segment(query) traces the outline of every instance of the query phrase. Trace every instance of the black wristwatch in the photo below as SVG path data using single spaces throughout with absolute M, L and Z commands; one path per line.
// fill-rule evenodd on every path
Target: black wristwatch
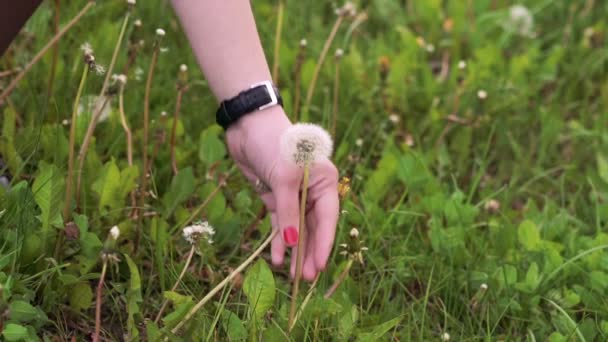
M 230 99 L 222 101 L 216 113 L 216 120 L 219 125 L 226 129 L 233 123 L 237 121 L 246 114 L 258 110 L 262 110 L 269 107 L 283 104 L 282 99 L 278 91 L 270 81 L 265 81 L 253 85 L 247 90 L 241 92 L 236 96 Z

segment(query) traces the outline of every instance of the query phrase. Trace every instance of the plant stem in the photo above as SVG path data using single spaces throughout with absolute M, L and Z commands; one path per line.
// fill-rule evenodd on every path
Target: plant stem
M 53 45 L 53 55 L 50 74 L 49 81 L 47 89 L 47 97 L 50 99 L 53 90 L 54 82 L 55 77 L 59 51 L 58 42 Z M 54 18 L 54 34 L 57 35 L 59 31 L 60 6 L 60 0 L 54 0 L 55 13 Z
M 193 244 L 188 255 L 186 262 L 177 280 L 171 289 L 171 291 L 175 291 L 177 288 L 182 279 L 186 272 L 190 264 L 196 249 L 194 244 Z M 155 325 L 159 321 L 165 309 L 168 304 L 168 300 L 166 299 L 165 299 L 154 321 Z
M 309 110 L 309 109 L 314 92 L 320 71 L 320 70 L 328 52 L 331 45 L 342 22 L 344 18 L 340 15 L 338 16 L 326 41 L 322 51 L 320 55 L 314 70 L 311 82 L 308 88 L 305 103 L 304 110 L 306 114 Z
M 175 152 L 175 145 L 176 131 L 182 99 L 183 94 L 187 87 L 185 86 L 178 85 L 178 89 L 176 102 L 172 126 L 170 141 L 170 149 L 171 163 L 174 175 L 177 175 L 178 171 Z
M 349 259 L 345 268 L 340 274 L 337 279 L 334 283 L 328 290 L 323 297 L 327 299 L 332 296 L 339 286 L 344 280 L 352 267 L 353 263 L 353 259 Z
M 119 91 L 119 109 L 121 124 L 125 133 L 127 145 L 127 160 L 129 166 L 133 166 L 133 158 L 132 137 L 132 133 L 129 127 L 126 116 L 124 110 L 124 84 L 121 84 Z M 135 192 L 131 191 L 130 197 L 131 201 L 132 210 L 136 210 L 137 205 Z
M 340 78 L 339 80 L 339 75 L 340 57 L 336 57 L 335 72 L 334 82 L 333 97 L 332 118 L 331 131 L 331 135 L 335 142 L 336 140 L 336 131 L 338 111 L 339 84 Z
M 274 53 L 274 57 L 272 73 L 272 78 L 275 85 L 278 85 L 279 77 L 279 70 L 280 60 L 279 62 L 280 54 L 281 36 L 283 23 L 284 11 L 284 0 L 278 0 L 278 12 L 276 29 L 275 36 Z
M 309 165 L 307 162 L 303 168 L 304 173 L 303 177 L 302 194 L 300 202 L 299 232 L 296 261 L 295 276 L 292 287 L 292 295 L 290 309 L 288 326 L 292 327 L 295 323 L 295 319 L 297 299 L 302 272 L 302 268 L 304 249 L 304 242 L 306 238 L 305 217 L 305 213 L 307 197 L 307 192 L 309 177 Z
M 1 105 L 4 101 L 10 94 L 29 70 L 38 62 L 51 47 L 55 45 L 60 38 L 64 36 L 66 32 L 74 26 L 89 10 L 96 2 L 91 0 L 83 7 L 79 13 L 54 36 L 22 70 L 11 82 L 4 90 L 0 95 L 0 103 Z
M 233 271 L 221 282 L 215 287 L 189 311 L 186 315 L 171 331 L 174 334 L 178 332 L 181 327 L 190 319 L 216 294 L 229 282 L 237 275 L 245 269 L 265 248 L 272 240 L 277 234 L 279 230 L 274 230 L 258 248 L 241 264 Z
M 298 122 L 300 108 L 301 96 L 301 70 L 304 63 L 305 56 L 306 46 L 305 44 L 300 44 L 299 52 L 298 52 L 294 74 L 294 79 L 295 89 L 293 111 L 294 122 Z
M 70 127 L 69 146 L 68 166 L 68 170 L 66 182 L 66 191 L 63 215 L 64 222 L 69 222 L 72 196 L 73 171 L 74 157 L 74 150 L 76 130 L 77 112 L 80 99 L 88 74 L 89 66 L 85 63 L 82 75 L 73 106 L 73 111 L 72 111 Z
M 99 341 L 101 326 L 101 315 L 102 293 L 107 267 L 107 260 L 104 260 L 102 268 L 102 272 L 100 278 L 97 288 L 96 295 L 96 302 L 95 325 L 95 332 L 93 338 L 93 342 L 97 342 Z
M 311 285 L 309 290 L 300 307 L 295 316 L 295 318 L 291 325 L 289 326 L 288 331 L 291 332 L 291 331 L 295 325 L 295 324 L 298 320 L 306 306 L 312 296 L 313 293 L 316 288 L 316 286 L 320 277 L 319 273 Z
M 90 141 L 93 135 L 98 120 L 110 97 L 106 97 L 103 104 L 98 108 L 94 108 L 94 113 L 88 126 L 87 131 L 80 149 L 78 157 L 79 162 L 78 177 L 76 190 L 77 208 L 79 205 L 82 169 Z M 118 53 L 120 49 L 130 15 L 130 11 L 127 11 L 125 15 L 121 29 L 114 49 L 111 61 L 106 73 L 98 99 L 105 95 L 106 92 L 109 85 L 109 81 L 114 68 Z
M 149 136 L 149 107 L 151 87 L 154 73 L 155 66 L 157 62 L 158 56 L 160 49 L 160 41 L 158 41 L 154 49 L 151 62 L 148 70 L 148 74 L 146 84 L 144 100 L 143 131 L 143 142 L 142 146 L 143 164 L 140 186 L 139 210 L 142 211 L 144 207 L 146 194 L 148 170 L 148 154 L 147 152 Z M 142 229 L 143 213 L 139 212 L 138 215 L 138 224 L 135 232 L 134 245 L 134 252 L 136 253 L 138 248 Z

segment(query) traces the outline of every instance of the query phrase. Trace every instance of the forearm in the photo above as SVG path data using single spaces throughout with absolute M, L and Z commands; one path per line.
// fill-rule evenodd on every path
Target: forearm
M 219 101 L 232 97 L 253 84 L 262 81 L 272 79 L 255 24 L 249 0 L 171 0 L 191 44 L 198 61 L 213 92 Z
M 0 58 L 24 24 L 41 2 L 41 0 L 21 0 L 17 1 L 11 0 L 0 0 Z

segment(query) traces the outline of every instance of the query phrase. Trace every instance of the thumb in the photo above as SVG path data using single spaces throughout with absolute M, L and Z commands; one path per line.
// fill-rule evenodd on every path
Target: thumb
M 276 208 L 279 229 L 281 230 L 281 235 L 286 245 L 290 247 L 293 247 L 297 245 L 299 236 L 299 181 L 298 177 L 292 177 L 295 179 L 286 183 L 279 184 L 273 192 L 275 196 Z

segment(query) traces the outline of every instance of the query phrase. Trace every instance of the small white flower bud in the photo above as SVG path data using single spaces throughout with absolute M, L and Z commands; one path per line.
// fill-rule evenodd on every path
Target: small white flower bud
M 357 140 L 356 138 L 355 144 L 357 147 L 361 147 L 363 144 L 363 139 L 359 138 Z
M 143 26 L 142 25 L 142 21 L 140 19 L 136 19 L 134 22 L 134 26 L 139 27 Z
M 444 341 L 450 341 L 450 337 L 449 333 L 445 332 L 444 332 L 441 337 L 441 340 Z
M 458 64 L 458 68 L 462 70 L 466 68 L 467 65 L 466 61 L 462 60 L 460 60 Z
M 136 4 L 136 0 L 127 0 L 127 4 L 130 5 L 134 5 Z
M 157 28 L 156 31 L 156 35 L 160 36 L 161 37 L 165 36 L 166 33 L 165 32 L 162 28 Z
M 357 238 L 359 236 L 359 232 L 357 228 L 352 228 L 350 232 L 350 236 L 354 238 Z
M 477 93 L 478 98 L 482 100 L 486 99 L 488 95 L 486 91 L 484 90 L 479 90 Z
M 342 57 L 344 53 L 343 49 L 337 49 L 335 53 L 335 57 L 338 58 Z
M 162 111 L 160 114 L 161 117 L 165 117 L 169 114 L 165 111 Z
M 305 39 L 301 39 L 300 42 L 300 46 L 302 47 L 306 47 L 307 45 L 307 40 Z
M 488 285 L 486 283 L 482 283 L 480 286 L 480 290 L 485 291 L 488 289 Z
M 187 65 L 183 64 L 181 64 L 180 67 L 180 71 L 184 73 L 187 72 L 188 68 Z
M 117 240 L 119 238 L 120 234 L 120 230 L 118 226 L 113 226 L 110 231 L 110 236 L 113 240 Z

